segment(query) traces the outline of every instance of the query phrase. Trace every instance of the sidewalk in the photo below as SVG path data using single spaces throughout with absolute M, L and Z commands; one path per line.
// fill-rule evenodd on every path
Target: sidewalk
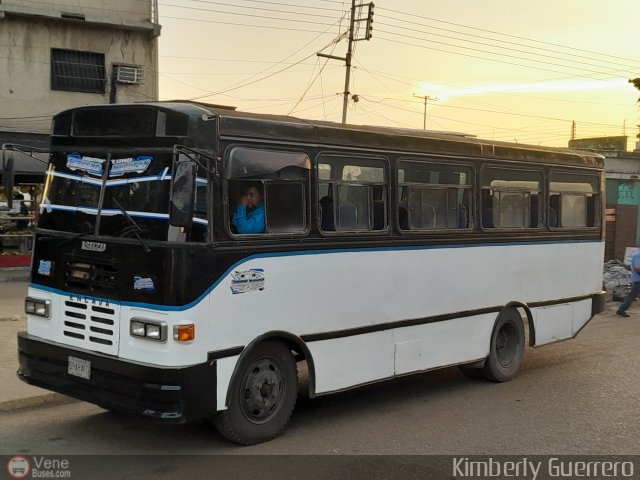
M 28 281 L 12 281 L 0 281 L 0 386 L 0 413 L 21 409 L 32 408 L 41 405 L 67 403 L 75 400 L 65 396 L 28 385 L 17 378 L 16 373 L 18 368 L 17 333 L 27 329 L 26 315 L 24 313 L 24 299 L 27 291 Z

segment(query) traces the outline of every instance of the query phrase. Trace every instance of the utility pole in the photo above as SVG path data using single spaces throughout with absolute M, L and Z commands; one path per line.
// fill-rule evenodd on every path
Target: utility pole
M 571 140 L 575 140 L 576 134 L 576 122 L 574 121 L 572 121 L 571 132 Z
M 349 95 L 350 79 L 353 41 L 355 21 L 355 4 L 356 0 L 352 0 L 352 2 L 348 46 L 347 52 L 345 60 L 346 64 L 346 68 L 345 85 L 343 95 L 343 102 L 342 125 L 346 124 L 347 111 Z
M 354 41 L 370 40 L 372 36 L 373 11 L 374 3 L 356 5 L 356 0 L 352 0 L 347 53 L 345 57 L 340 57 L 318 53 L 317 56 L 346 62 L 346 68 L 345 85 L 343 95 L 343 103 L 342 124 L 346 124 L 347 109 L 350 92 L 349 90 L 352 60 L 353 44 Z M 356 22 L 366 22 L 365 35 L 360 37 L 356 37 L 355 32 L 355 28 Z M 368 9 L 368 13 L 366 17 L 356 18 L 356 8 L 361 8 L 366 6 Z
M 423 130 L 426 130 L 426 114 L 427 104 L 429 100 L 432 100 L 437 101 L 437 98 L 434 98 L 427 95 L 423 96 L 419 96 L 414 93 L 413 96 L 424 100 L 424 105 L 423 126 Z

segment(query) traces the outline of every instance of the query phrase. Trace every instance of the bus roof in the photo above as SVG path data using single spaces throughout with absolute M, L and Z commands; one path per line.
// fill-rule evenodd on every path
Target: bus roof
M 421 153 L 444 154 L 471 157 L 477 157 L 580 166 L 595 168 L 604 168 L 604 157 L 592 152 L 486 140 L 456 132 L 438 132 L 413 129 L 357 125 L 302 119 L 294 117 L 252 113 L 233 110 L 211 109 L 212 113 L 220 117 L 220 136 L 268 139 L 284 141 L 311 143 L 322 145 L 335 145 Z

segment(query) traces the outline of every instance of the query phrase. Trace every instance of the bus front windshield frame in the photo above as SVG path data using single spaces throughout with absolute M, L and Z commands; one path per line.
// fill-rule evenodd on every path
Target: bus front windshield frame
M 46 176 L 46 181 L 40 208 L 39 228 L 79 234 L 124 237 L 141 237 L 146 240 L 175 240 L 176 236 L 169 224 L 169 198 L 173 152 L 154 152 L 142 154 L 86 154 L 53 152 Z M 194 211 L 194 223 L 189 241 L 205 241 L 207 226 L 206 207 Z M 206 197 L 207 178 L 197 178 L 198 197 Z M 207 203 L 197 198 L 196 206 Z M 140 227 L 133 229 L 131 219 Z

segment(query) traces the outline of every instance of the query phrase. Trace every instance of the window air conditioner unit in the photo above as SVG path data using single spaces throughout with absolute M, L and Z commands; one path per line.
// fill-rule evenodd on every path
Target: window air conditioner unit
M 115 66 L 116 74 L 116 82 L 126 84 L 139 84 L 144 83 L 144 68 L 137 66 L 117 65 Z

